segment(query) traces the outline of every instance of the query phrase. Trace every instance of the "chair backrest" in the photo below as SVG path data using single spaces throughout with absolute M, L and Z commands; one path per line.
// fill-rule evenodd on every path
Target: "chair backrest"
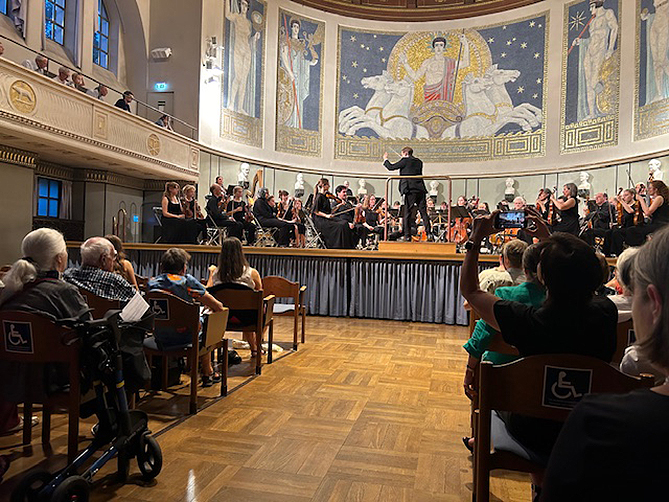
M 653 387 L 653 378 L 648 375 L 637 377 L 627 375 L 598 359 L 579 355 L 558 354 L 531 356 L 503 365 L 495 366 L 489 362 L 483 362 L 480 367 L 479 410 L 482 415 L 488 413 L 492 410 L 507 411 L 534 417 L 560 421 L 564 421 L 573 408 L 584 395 L 591 393 L 623 393 L 643 387 Z
M 220 284 L 207 289 L 209 292 L 226 307 L 230 309 L 229 317 L 230 321 L 239 320 L 241 325 L 245 326 L 251 324 L 259 327 L 263 326 L 263 319 L 264 315 L 263 306 L 264 290 L 257 291 L 237 284 Z M 232 322 L 228 322 L 228 330 L 234 330 L 235 326 Z
M 79 287 L 79 291 L 86 301 L 87 305 L 92 309 L 92 315 L 94 319 L 102 319 L 108 310 L 116 310 L 120 308 L 120 301 L 116 300 L 111 300 L 100 297 L 85 289 Z
M 163 217 L 162 211 L 162 207 L 160 206 L 154 206 L 153 208 L 152 206 L 152 211 L 156 220 L 158 224 L 158 225 L 162 227 L 162 215 Z
M 631 319 L 627 321 L 617 324 L 616 345 L 616 349 L 611 362 L 617 365 L 619 365 L 624 355 L 625 349 L 635 341 L 633 321 Z
M 159 333 L 166 330 L 177 333 L 186 333 L 190 334 L 194 343 L 196 343 L 200 328 L 200 308 L 198 304 L 185 301 L 177 296 L 165 291 L 149 291 L 146 296 L 146 300 L 154 315 L 154 333 Z
M 0 360 L 28 363 L 47 363 L 54 362 L 76 364 L 78 368 L 80 343 L 74 330 L 57 325 L 49 318 L 33 313 L 14 311 L 0 311 L 0 329 L 2 333 L 2 342 L 0 342 Z
M 299 295 L 300 287 L 297 282 L 292 282 L 280 276 L 269 276 L 262 279 L 263 285 L 263 290 L 266 295 L 273 295 L 278 298 L 293 298 L 296 306 L 299 301 Z
M 135 274 L 135 276 L 139 290 L 142 292 L 147 292 L 148 290 L 148 284 L 149 278 L 141 275 Z

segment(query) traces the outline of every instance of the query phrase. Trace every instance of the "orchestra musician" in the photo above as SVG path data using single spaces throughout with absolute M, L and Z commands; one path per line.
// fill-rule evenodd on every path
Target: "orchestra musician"
M 294 240 L 296 246 L 299 247 L 297 243 L 306 242 L 305 236 L 306 228 L 304 224 L 300 222 L 298 222 L 294 214 L 294 199 L 292 199 L 287 191 L 283 190 L 279 190 L 278 194 L 279 196 L 279 200 L 277 217 L 282 220 L 286 221 L 294 225 L 291 231 L 291 236 Z
M 292 218 L 295 222 L 296 228 L 296 247 L 301 248 L 306 248 L 306 224 L 305 226 L 306 215 L 303 209 L 302 199 L 296 197 L 293 201 L 292 214 Z
M 404 213 L 402 217 L 403 222 L 404 238 L 407 241 L 411 241 L 411 229 L 416 209 L 420 212 L 425 228 L 429 240 L 433 240 L 431 230 L 431 223 L 427 212 L 426 197 L 428 193 L 423 179 L 401 179 L 399 185 L 400 194 L 404 196 Z M 389 163 L 387 151 L 383 154 L 384 163 L 384 167 L 389 170 L 399 170 L 400 176 L 411 176 L 422 175 L 423 164 L 421 160 L 413 156 L 413 149 L 409 147 L 404 147 L 401 152 L 401 159 L 395 163 Z
M 182 191 L 183 197 L 181 201 L 183 213 L 186 221 L 192 220 L 197 232 L 196 237 L 196 243 L 199 239 L 199 236 L 206 234 L 206 229 L 207 227 L 205 218 L 197 201 L 196 196 L 196 189 L 194 185 L 185 185 Z
M 174 182 L 166 182 L 161 204 L 162 214 L 162 234 L 161 238 L 164 243 L 197 243 L 197 227 L 195 222 L 187 222 L 183 210 L 181 202 L 179 198 L 180 187 L 178 183 Z
M 561 220 L 554 223 L 551 229 L 552 232 L 565 232 L 578 236 L 580 231 L 577 193 L 578 189 L 575 183 L 568 183 L 563 186 L 563 195 L 558 198 L 555 197 L 555 193 L 550 195 L 550 202 L 555 205 L 560 214 Z
M 384 233 L 385 216 L 382 208 L 375 209 L 377 202 L 376 195 L 371 194 L 364 197 L 362 207 L 362 212 L 364 219 L 363 225 L 370 233 L 374 233 L 382 236 Z
M 232 199 L 228 202 L 226 210 L 228 214 L 236 221 L 241 224 L 246 235 L 246 240 L 248 245 L 254 245 L 256 238 L 256 226 L 253 222 L 253 215 L 252 215 L 248 205 L 242 198 L 243 196 L 244 188 L 240 186 L 235 186 Z
M 330 182 L 325 178 L 321 178 L 316 186 L 317 193 L 315 197 L 312 214 L 315 226 L 320 233 L 327 248 L 351 249 L 355 248 L 357 241 L 357 236 L 354 230 L 354 224 L 342 218 L 338 218 L 333 215 L 334 210 L 339 210 L 339 207 L 346 202 L 339 199 L 329 192 Z M 337 201 L 337 205 L 333 210 L 330 203 L 331 198 Z
M 551 201 L 552 191 L 548 188 L 542 188 L 539 192 L 535 205 L 537 211 L 540 217 L 551 227 L 554 223 L 553 218 L 550 217 L 552 212 L 554 213 L 554 208 Z
M 637 225 L 633 225 L 626 228 L 617 229 L 612 232 L 611 239 L 611 252 L 617 256 L 621 254 L 625 243 L 629 246 L 638 246 L 642 245 L 650 234 L 669 223 L 669 189 L 663 181 L 655 180 L 648 183 L 648 194 L 652 200 L 649 206 L 643 195 L 636 193 L 636 203 L 640 205 L 635 209 L 637 216 Z M 639 222 L 641 214 L 644 218 L 649 218 L 649 223 L 645 225 Z
M 261 188 L 257 198 L 253 206 L 253 213 L 262 227 L 267 228 L 277 228 L 278 232 L 277 241 L 280 246 L 289 246 L 290 242 L 290 236 L 293 225 L 286 221 L 277 218 L 277 212 L 274 207 L 270 204 L 270 198 L 268 188 Z
M 590 245 L 594 246 L 596 237 L 604 238 L 604 242 L 607 243 L 606 235 L 610 233 L 612 220 L 616 213 L 608 200 L 608 194 L 600 192 L 595 194 L 594 204 L 590 212 L 585 218 L 588 223 L 588 227 L 580 237 Z M 605 256 L 609 250 L 603 249 Z
M 206 209 L 209 216 L 216 226 L 226 228 L 229 237 L 235 237 L 241 240 L 242 236 L 243 225 L 229 216 L 227 212 L 228 198 L 221 186 L 215 183 L 210 186 L 210 196 L 206 205 Z

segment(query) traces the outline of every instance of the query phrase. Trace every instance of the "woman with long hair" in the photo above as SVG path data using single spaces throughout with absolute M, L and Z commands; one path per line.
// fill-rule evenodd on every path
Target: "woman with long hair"
M 178 183 L 172 181 L 165 183 L 165 189 L 161 200 L 162 216 L 162 241 L 166 243 L 178 243 L 182 241 L 181 235 L 183 226 L 181 220 L 186 220 L 182 210 L 182 206 L 179 200 L 180 187 Z
M 117 254 L 114 260 L 114 273 L 115 273 L 121 276 L 137 290 L 139 289 L 132 263 L 128 260 L 124 251 L 123 244 L 121 240 L 117 235 L 105 235 L 105 239 L 111 242 L 115 249 Z
M 244 255 L 241 241 L 234 237 L 230 237 L 223 240 L 217 266 L 210 269 L 210 275 L 206 287 L 209 288 L 213 286 L 229 284 L 239 284 L 255 290 L 262 290 L 262 281 L 257 270 L 250 266 Z M 253 356 L 256 352 L 255 341 L 253 333 L 244 332 L 244 338 L 249 344 Z
M 314 224 L 321 235 L 326 247 L 332 249 L 352 249 L 355 247 L 356 237 L 353 229 L 349 222 L 343 219 L 335 219 L 332 213 L 332 208 L 330 202 L 330 198 L 336 198 L 329 193 L 330 183 L 327 178 L 321 178 L 316 186 L 317 194 L 315 198 L 312 213 Z
M 578 207 L 578 199 L 577 197 L 578 189 L 575 183 L 568 183 L 563 186 L 563 195 L 558 198 L 553 194 L 550 195 L 550 200 L 558 210 L 560 215 L 560 221 L 554 224 L 551 230 L 554 232 L 566 232 L 578 236 L 580 229 Z

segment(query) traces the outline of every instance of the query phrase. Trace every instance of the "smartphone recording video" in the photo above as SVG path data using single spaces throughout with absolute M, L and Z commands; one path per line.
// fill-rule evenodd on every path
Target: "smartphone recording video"
M 514 210 L 510 211 L 504 211 L 497 214 L 494 223 L 495 228 L 500 229 L 518 228 L 519 229 L 527 227 L 527 222 L 526 215 L 524 210 Z

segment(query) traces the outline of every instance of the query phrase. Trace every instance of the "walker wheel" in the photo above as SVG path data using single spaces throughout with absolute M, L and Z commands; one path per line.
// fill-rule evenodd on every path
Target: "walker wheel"
M 11 502 L 37 502 L 40 500 L 39 493 L 52 479 L 53 475 L 44 470 L 33 470 L 24 476 L 13 491 L 11 497 Z
M 161 449 L 156 439 L 146 433 L 140 440 L 140 447 L 137 456 L 138 465 L 144 479 L 149 480 L 154 479 L 161 472 L 163 461 Z
M 54 502 L 89 502 L 90 488 L 89 483 L 82 476 L 72 476 L 65 479 L 54 491 L 51 501 Z

